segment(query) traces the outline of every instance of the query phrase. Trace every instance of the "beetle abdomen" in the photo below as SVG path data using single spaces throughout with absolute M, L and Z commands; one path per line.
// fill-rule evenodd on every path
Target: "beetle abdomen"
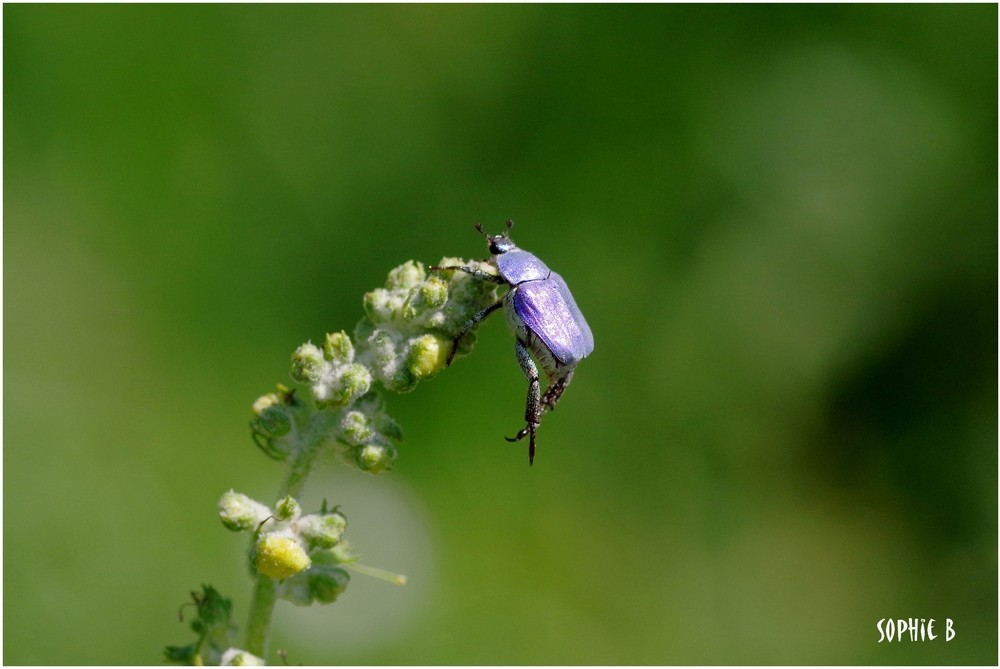
M 513 307 L 524 326 L 541 340 L 559 362 L 565 365 L 572 365 L 591 353 L 594 347 L 593 335 L 562 277 L 552 271 L 545 280 L 522 283 L 513 290 Z

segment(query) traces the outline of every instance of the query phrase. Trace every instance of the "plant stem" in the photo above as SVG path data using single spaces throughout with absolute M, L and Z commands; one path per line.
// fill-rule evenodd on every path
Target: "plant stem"
M 273 579 L 263 574 L 258 573 L 252 597 L 247 632 L 247 652 L 265 659 L 266 655 L 273 610 L 276 602 L 275 595 L 275 584 Z
M 306 480 L 310 474 L 313 463 L 329 436 L 328 424 L 330 417 L 328 413 L 324 411 L 313 415 L 309 428 L 302 436 L 300 445 L 297 449 L 285 480 L 279 492 L 279 500 L 289 495 L 301 502 L 300 498 L 303 492 Z
M 304 432 L 278 496 L 279 501 L 288 495 L 296 499 L 300 498 L 314 461 L 329 437 L 329 421 L 333 418 L 328 412 L 322 411 L 313 416 L 308 430 Z M 247 629 L 247 651 L 265 660 L 269 638 L 273 612 L 276 601 L 276 585 L 274 579 L 258 572 L 253 592 Z

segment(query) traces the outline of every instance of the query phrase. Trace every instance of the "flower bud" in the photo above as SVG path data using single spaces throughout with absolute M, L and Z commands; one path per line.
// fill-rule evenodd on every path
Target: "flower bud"
M 292 425 L 291 419 L 281 405 L 273 405 L 267 407 L 256 416 L 251 423 L 252 429 L 258 434 L 266 438 L 277 439 L 289 433 Z
M 351 364 L 347 368 L 340 377 L 340 383 L 342 387 L 340 393 L 340 401 L 341 405 L 347 405 L 354 399 L 363 395 L 369 391 L 372 381 L 371 374 L 367 368 L 359 364 Z
M 461 258 L 455 257 L 443 257 L 436 265 L 440 267 L 454 267 L 463 266 L 467 263 Z M 463 273 L 455 270 L 454 270 L 440 270 L 435 273 L 447 280 L 449 280 L 456 275 L 460 275 Z
M 396 457 L 396 451 L 391 445 L 373 444 L 368 444 L 359 449 L 355 458 L 357 464 L 359 468 L 370 473 L 375 474 L 391 467 Z
M 220 518 L 225 527 L 234 531 L 241 531 L 255 528 L 272 514 L 268 507 L 253 500 L 247 496 L 230 490 L 222 496 L 218 504 Z
M 331 604 L 346 590 L 350 580 L 349 574 L 342 568 L 324 565 L 319 565 L 307 572 L 309 592 L 313 599 L 321 604 Z
M 374 324 L 392 323 L 394 315 L 400 311 L 405 302 L 406 294 L 402 291 L 391 291 L 379 288 L 365 294 L 363 304 L 367 315 Z
M 297 519 L 301 514 L 301 510 L 300 506 L 296 500 L 290 496 L 286 496 L 284 499 L 279 501 L 276 505 L 274 515 L 275 519 L 280 522 Z
M 328 359 L 335 364 L 347 364 L 353 362 L 354 358 L 354 348 L 349 336 L 344 331 L 327 334 L 324 346 L 324 351 Z
M 264 666 L 266 661 L 246 651 L 235 648 L 230 648 L 222 654 L 220 666 Z
M 368 417 L 363 413 L 359 411 L 350 411 L 345 416 L 341 423 L 341 428 L 344 440 L 349 444 L 353 446 L 361 445 L 374 436 L 374 432 L 371 427 Z
M 395 392 L 402 393 L 407 393 L 414 390 L 418 382 L 416 377 L 410 370 L 408 366 L 400 366 L 391 377 L 383 381 L 385 387 Z
M 368 392 L 371 386 L 372 378 L 371 372 L 361 364 L 355 363 L 339 369 L 339 373 L 333 378 L 328 378 L 312 387 L 313 396 L 319 408 L 345 406 L 357 398 Z
M 318 383 L 326 366 L 322 353 L 319 348 L 309 342 L 300 346 L 292 355 L 292 366 L 291 375 L 295 380 L 305 383 Z
M 252 407 L 254 414 L 259 416 L 265 410 L 270 407 L 281 403 L 279 396 L 275 393 L 269 393 L 259 397 L 254 403 Z
M 411 345 L 408 356 L 410 373 L 418 380 L 426 379 L 435 375 L 444 368 L 451 349 L 451 343 L 435 335 L 427 334 L 416 339 Z
M 419 292 L 423 302 L 429 307 L 435 309 L 444 305 L 448 297 L 448 286 L 446 282 L 435 276 L 431 276 L 420 288 Z
M 331 382 L 322 382 L 312 386 L 311 390 L 316 406 L 321 409 L 339 405 L 339 396 Z
M 254 565 L 259 572 L 265 575 L 279 580 L 284 579 L 308 568 L 311 562 L 304 549 L 294 538 L 272 534 L 266 534 L 260 538 L 257 544 Z
M 320 551 L 310 568 L 287 579 L 280 584 L 277 591 L 279 597 L 288 601 L 297 606 L 309 606 L 315 602 L 322 604 L 332 603 L 341 594 L 345 591 L 350 579 L 349 573 L 337 566 L 328 551 Z
M 447 316 L 443 310 L 438 309 L 426 315 L 426 316 L 423 322 L 425 327 L 428 329 L 434 329 L 439 330 L 443 329 L 447 322 Z
M 374 355 L 375 362 L 381 365 L 385 365 L 392 362 L 395 356 L 395 348 L 391 337 L 385 330 L 377 329 L 372 332 L 367 341 Z
M 342 514 L 334 512 L 327 514 L 309 514 L 301 517 L 297 524 L 299 535 L 306 540 L 311 548 L 330 548 L 336 545 L 340 540 L 347 528 L 347 520 Z
M 391 290 L 402 288 L 403 289 L 411 289 L 417 286 L 425 280 L 426 274 L 422 263 L 410 260 L 390 271 L 386 284 L 386 289 Z

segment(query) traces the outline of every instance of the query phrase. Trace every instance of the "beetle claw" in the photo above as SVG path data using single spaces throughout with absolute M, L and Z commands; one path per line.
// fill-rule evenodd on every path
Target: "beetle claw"
M 534 434 L 533 433 L 532 427 L 530 424 L 518 432 L 514 438 L 503 437 L 509 442 L 516 442 L 521 440 L 530 433 Z
M 537 424 L 529 424 L 526 427 L 519 431 L 514 438 L 504 437 L 506 441 L 513 443 L 521 440 L 526 436 L 530 435 L 529 450 L 529 466 L 533 465 L 533 461 L 535 452 L 535 428 L 537 428 Z

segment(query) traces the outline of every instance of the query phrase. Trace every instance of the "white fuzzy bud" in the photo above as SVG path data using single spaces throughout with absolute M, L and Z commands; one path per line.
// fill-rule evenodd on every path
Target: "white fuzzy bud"
M 266 661 L 246 651 L 236 648 L 230 648 L 222 654 L 220 666 L 264 666 Z
M 253 500 L 247 496 L 230 490 L 222 496 L 218 504 L 220 518 L 225 527 L 234 531 L 241 531 L 255 528 L 273 514 L 267 506 Z

